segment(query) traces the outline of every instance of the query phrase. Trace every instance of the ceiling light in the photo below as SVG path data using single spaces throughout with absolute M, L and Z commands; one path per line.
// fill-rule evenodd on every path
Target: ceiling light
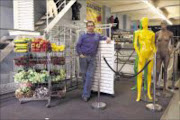
M 149 0 L 143 0 L 141 1 L 148 5 L 148 7 L 149 7 L 157 14 L 164 20 L 166 20 L 168 24 L 172 25 L 173 23 L 166 17 L 164 15 L 160 10 L 161 9 L 157 8 L 159 9 L 155 8 L 156 7 L 147 1 Z

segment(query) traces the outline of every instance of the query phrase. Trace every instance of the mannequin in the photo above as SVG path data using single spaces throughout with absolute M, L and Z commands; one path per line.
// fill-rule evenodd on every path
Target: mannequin
M 83 6 L 78 2 L 77 1 L 72 5 L 71 9 L 72 7 L 72 20 L 80 20 L 80 8 Z
M 173 33 L 167 30 L 167 25 L 166 21 L 162 21 L 161 24 L 161 30 L 157 32 L 156 33 L 156 38 L 155 36 L 156 41 L 157 51 L 157 66 L 156 81 L 158 81 L 159 76 L 160 72 L 160 70 L 162 62 L 164 63 L 164 81 L 163 94 L 166 94 L 167 90 L 166 88 L 167 76 L 167 70 L 170 58 L 170 54 L 171 54 L 173 49 L 172 45 L 170 49 L 168 49 L 169 42 L 172 40 L 171 44 L 172 42 L 173 44 Z M 157 82 L 155 83 L 157 84 Z M 170 96 L 169 94 L 168 96 Z
M 144 91 L 148 90 L 147 89 L 147 66 L 144 71 Z M 135 58 L 134 69 L 134 73 L 137 74 L 138 72 L 138 59 L 139 59 L 137 54 Z M 141 21 L 139 27 L 138 25 L 138 30 L 135 31 L 133 37 L 133 45 L 135 40 L 135 35 L 138 35 L 140 30 L 142 30 L 142 25 Z M 135 78 L 135 85 L 130 89 L 132 90 L 136 90 L 137 88 L 137 75 Z M 139 41 L 137 41 L 137 46 L 140 47 L 139 45 Z
M 136 51 L 139 58 L 138 65 L 138 71 L 140 71 L 144 66 L 147 61 L 151 60 L 151 61 L 148 66 L 147 84 L 147 95 L 150 101 L 151 99 L 152 101 L 152 97 L 150 92 L 151 86 L 151 75 L 153 67 L 153 61 L 154 53 L 156 52 L 155 43 L 155 35 L 152 31 L 148 30 L 148 18 L 144 17 L 146 18 L 142 18 L 141 21 L 143 29 L 139 31 L 139 33 L 135 35 L 134 47 Z M 142 79 L 142 73 L 140 73 L 137 77 L 137 98 L 136 100 L 137 102 L 140 101 L 141 97 Z M 137 44 L 139 40 L 140 49 Z
M 120 29 L 119 28 L 119 20 L 117 16 L 114 20 L 115 21 L 113 22 L 118 24 L 113 28 L 116 30 Z
M 57 7 L 54 1 L 55 0 L 47 0 L 48 9 L 48 13 L 49 17 L 53 17 L 57 16 L 58 12 Z
M 114 23 L 114 19 L 113 14 L 111 17 L 107 18 L 107 24 L 113 24 Z M 108 32 L 110 32 L 108 28 L 107 28 L 106 32 L 107 30 L 107 36 L 110 37 L 109 35 L 113 33 L 113 26 L 111 29 L 111 33 Z

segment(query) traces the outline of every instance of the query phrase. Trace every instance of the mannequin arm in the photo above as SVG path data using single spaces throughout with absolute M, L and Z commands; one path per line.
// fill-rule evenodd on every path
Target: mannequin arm
M 139 57 L 140 57 L 140 53 L 138 45 L 138 32 L 135 32 L 134 35 L 135 36 L 134 39 L 134 47 L 136 52 Z

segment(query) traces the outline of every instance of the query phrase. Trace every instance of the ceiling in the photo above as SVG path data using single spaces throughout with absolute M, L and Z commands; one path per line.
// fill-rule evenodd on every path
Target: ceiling
M 147 4 L 142 1 L 144 0 L 95 0 L 96 3 L 104 5 L 111 8 L 111 13 L 116 13 L 124 15 L 125 14 L 131 17 L 131 20 L 136 21 L 136 20 L 140 20 L 143 17 L 148 17 L 150 20 L 150 24 L 153 25 L 159 25 L 161 20 L 162 20 L 160 16 L 150 8 Z M 180 24 L 180 0 L 148 0 L 150 4 L 151 4 L 157 9 L 169 20 L 175 25 L 176 24 Z

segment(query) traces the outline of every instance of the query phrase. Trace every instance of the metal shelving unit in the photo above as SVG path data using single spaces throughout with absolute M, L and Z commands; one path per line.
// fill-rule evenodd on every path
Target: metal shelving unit
M 33 85 L 36 86 L 35 89 L 43 86 L 47 88 L 48 90 L 48 95 L 44 97 L 40 98 L 32 97 L 28 97 L 30 98 L 24 97 L 19 99 L 20 103 L 21 103 L 29 101 L 38 101 L 47 100 L 47 102 L 46 107 L 50 107 L 52 97 L 57 97 L 61 98 L 62 96 L 59 95 L 59 92 L 63 92 L 65 93 L 73 90 L 78 88 L 78 74 L 79 72 L 77 68 L 77 62 L 75 48 L 75 44 L 77 39 L 76 36 L 76 29 L 62 26 L 57 26 L 49 32 L 48 37 L 47 39 L 52 43 L 54 43 L 58 45 L 65 45 L 65 50 L 61 52 L 32 52 L 30 51 L 24 54 L 29 56 L 31 53 L 34 57 L 35 55 L 37 59 L 40 57 L 46 58 L 46 64 L 36 64 L 32 66 L 31 67 L 36 70 L 37 69 L 46 69 L 48 72 L 50 76 L 47 81 L 46 83 L 38 83 Z M 64 80 L 59 80 L 58 82 L 54 82 L 53 80 L 53 76 L 51 73 L 52 70 L 59 70 L 64 68 L 66 75 Z M 63 65 L 52 64 L 52 60 L 51 58 L 55 56 L 56 57 L 64 57 L 65 59 L 65 64 Z M 31 66 L 26 66 L 27 71 Z M 29 62 L 30 58 L 29 57 L 27 62 Z M 18 66 L 14 67 L 17 68 L 17 67 Z

